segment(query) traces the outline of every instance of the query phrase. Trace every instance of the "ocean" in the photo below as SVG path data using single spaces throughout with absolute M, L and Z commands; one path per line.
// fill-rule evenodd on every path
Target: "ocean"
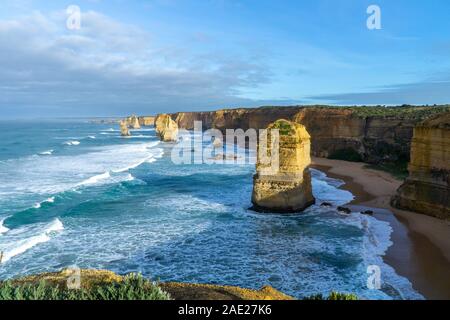
M 355 213 L 343 215 L 333 208 L 319 207 L 323 201 L 342 206 L 353 199 L 353 194 L 339 188 L 344 181 L 329 178 L 322 172 L 312 169 L 313 189 L 318 204 L 297 215 L 259 214 L 250 210 L 254 164 L 174 164 L 171 160 L 172 144 L 159 142 L 152 127 L 132 131 L 133 138 L 121 138 L 117 125 L 92 123 L 81 120 L 0 121 L 0 251 L 4 253 L 0 269 L 0 280 L 70 267 L 106 269 L 122 274 L 138 272 L 154 280 L 233 285 L 256 289 L 268 285 L 296 297 L 335 291 L 353 293 L 368 299 L 422 299 L 407 279 L 400 276 L 381 259 L 389 246 L 392 229 L 387 222 Z M 381 273 L 381 289 L 369 289 L 370 266 L 379 266 Z

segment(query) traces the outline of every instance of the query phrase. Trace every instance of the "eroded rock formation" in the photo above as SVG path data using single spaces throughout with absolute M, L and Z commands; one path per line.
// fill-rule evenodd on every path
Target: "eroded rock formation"
M 139 129 L 141 128 L 138 117 L 134 115 L 131 116 L 127 118 L 128 126 L 133 129 Z
M 128 128 L 128 122 L 125 120 L 121 120 L 119 123 L 120 126 L 121 136 L 129 136 L 131 135 Z
M 286 213 L 299 212 L 314 204 L 315 200 L 312 194 L 311 177 L 308 167 L 311 163 L 310 152 L 310 136 L 304 126 L 287 120 L 279 120 L 268 126 L 269 132 L 267 140 L 267 154 L 274 155 L 273 143 L 277 143 L 271 139 L 273 134 L 272 129 L 279 129 L 279 149 L 278 166 L 273 167 L 273 162 L 268 162 L 261 157 L 261 148 L 265 148 L 265 144 L 258 143 L 258 156 L 252 196 L 253 209 L 262 212 L 273 212 Z
M 194 121 L 201 121 L 204 129 L 216 128 L 224 132 L 227 129 L 241 129 L 246 130 L 250 128 L 259 129 L 267 128 L 269 124 L 279 119 L 285 119 L 303 124 L 311 136 L 311 150 L 313 156 L 334 158 L 341 154 L 370 163 L 409 161 L 410 145 L 415 125 L 422 121 L 434 109 L 440 112 L 450 107 L 428 107 L 404 108 L 396 112 L 392 110 L 396 108 L 367 108 L 360 112 L 358 108 L 335 107 L 295 107 L 265 107 L 253 109 L 234 109 L 205 112 L 183 112 L 172 114 L 172 119 L 176 121 L 179 127 L 185 129 L 194 129 Z
M 392 205 L 398 208 L 411 210 L 417 212 L 444 219 L 450 219 L 450 112 L 429 119 L 417 126 L 414 130 L 414 136 L 412 140 L 411 153 L 411 161 L 409 167 L 409 176 L 405 182 L 399 189 L 397 194 L 392 200 Z
M 153 126 L 155 122 L 155 117 L 151 116 L 141 116 L 137 118 L 141 127 L 144 126 Z
M 165 114 L 160 114 L 162 115 L 158 115 L 155 121 L 155 127 L 157 135 L 160 137 L 161 141 L 168 142 L 173 142 L 177 141 L 178 135 L 178 126 L 177 124 L 169 115 Z

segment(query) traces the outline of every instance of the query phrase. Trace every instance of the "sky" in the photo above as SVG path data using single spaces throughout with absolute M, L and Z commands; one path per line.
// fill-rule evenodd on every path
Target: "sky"
M 450 104 L 450 0 L 302 0 L 51 0 L 0 0 L 0 118 L 42 117 L 123 116 L 130 114 L 148 115 L 166 112 L 212 110 L 223 108 L 305 104 L 357 105 Z M 377 5 L 380 10 L 381 29 L 368 29 L 367 20 L 373 18 L 373 12 L 366 12 L 370 5 Z M 80 8 L 79 25 L 70 24 L 76 16 L 67 10 L 70 5 Z

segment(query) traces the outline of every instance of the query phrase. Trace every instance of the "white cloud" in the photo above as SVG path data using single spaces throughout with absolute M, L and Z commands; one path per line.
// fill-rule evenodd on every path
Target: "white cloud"
M 135 26 L 123 24 L 97 12 L 82 12 L 81 29 L 75 31 L 66 29 L 65 12 L 46 14 L 36 12 L 31 15 L 13 20 L 0 20 L 0 107 L 13 113 L 28 112 L 35 114 L 57 111 L 61 114 L 125 114 L 132 111 L 152 113 L 181 108 L 203 108 L 250 102 L 237 97 L 242 88 L 255 87 L 269 79 L 267 69 L 258 63 L 240 58 L 218 54 L 195 55 L 186 48 L 156 45 L 155 36 Z

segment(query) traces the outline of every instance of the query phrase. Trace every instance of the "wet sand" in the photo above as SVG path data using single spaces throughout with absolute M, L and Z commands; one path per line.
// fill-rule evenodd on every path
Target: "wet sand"
M 374 217 L 381 220 L 389 222 L 393 229 L 391 237 L 393 244 L 388 250 L 384 258 L 385 262 L 393 267 L 398 274 L 409 279 L 415 289 L 428 299 L 450 299 L 450 222 L 441 220 L 424 215 L 392 208 L 389 203 L 390 199 L 402 182 L 393 177 L 388 173 L 366 168 L 364 164 L 318 158 L 313 158 L 313 167 L 326 172 L 328 176 L 346 181 L 342 188 L 354 193 L 355 200 L 348 206 L 355 210 L 369 208 L 375 212 Z

